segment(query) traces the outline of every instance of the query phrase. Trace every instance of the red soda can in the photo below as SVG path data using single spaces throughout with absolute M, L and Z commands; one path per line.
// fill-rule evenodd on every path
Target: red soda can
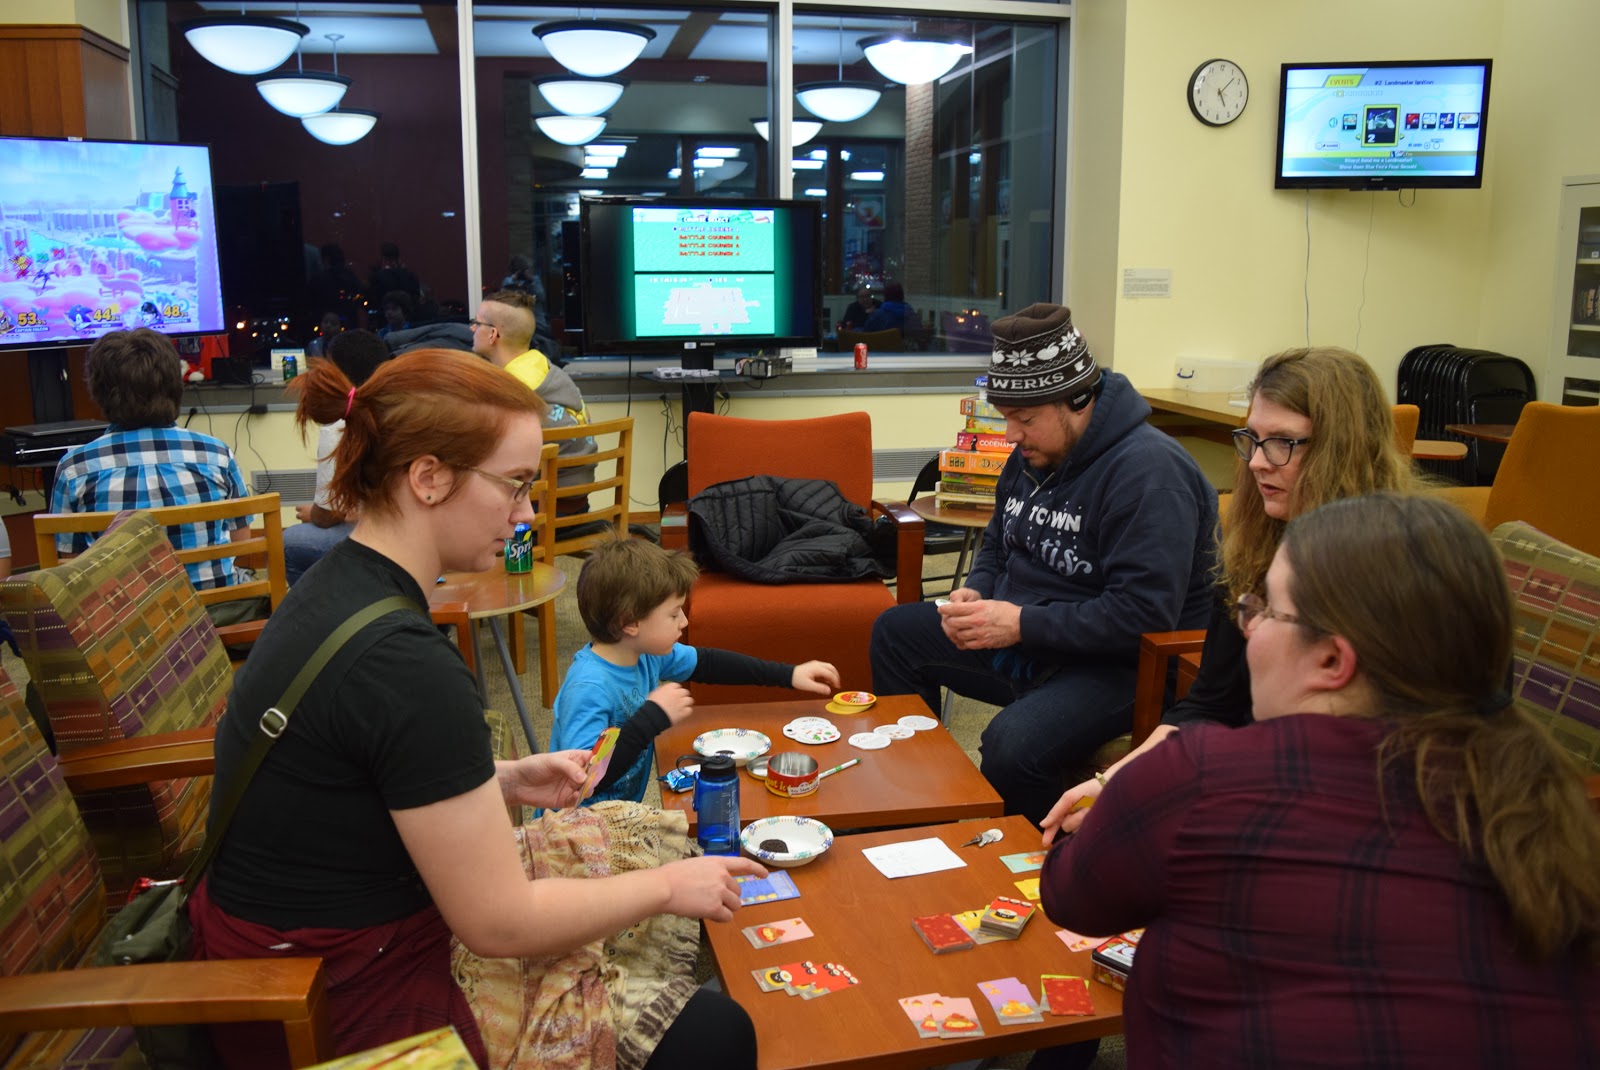
M 857 342 L 854 347 L 854 366 L 856 370 L 862 370 L 867 368 L 868 364 L 868 347 L 865 343 Z

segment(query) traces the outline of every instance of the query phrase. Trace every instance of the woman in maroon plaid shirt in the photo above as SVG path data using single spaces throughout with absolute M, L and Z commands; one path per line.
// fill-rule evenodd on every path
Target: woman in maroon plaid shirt
M 1129 1067 L 1600 1067 L 1600 827 L 1572 761 L 1507 694 L 1513 639 L 1511 600 L 1499 558 L 1479 527 L 1450 505 L 1436 499 L 1385 494 L 1334 502 L 1291 522 L 1267 576 L 1265 597 L 1241 598 L 1255 723 L 1232 731 L 1208 724 L 1188 728 L 1128 766 L 1108 785 L 1076 835 L 1056 843 L 1043 868 L 1043 904 L 1051 919 L 1078 932 L 1107 935 L 1146 925 L 1124 1001 Z

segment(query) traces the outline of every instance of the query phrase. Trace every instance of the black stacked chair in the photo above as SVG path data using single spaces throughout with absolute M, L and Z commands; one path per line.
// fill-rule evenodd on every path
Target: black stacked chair
M 1420 411 L 1418 438 L 1460 441 L 1467 445 L 1467 457 L 1458 461 L 1419 461 L 1431 473 L 1457 483 L 1482 486 L 1491 485 L 1504 452 L 1504 446 L 1446 432 L 1447 424 L 1470 423 L 1516 423 L 1524 404 L 1538 397 L 1531 369 L 1520 359 L 1489 351 L 1463 348 L 1448 344 L 1418 346 L 1405 354 L 1398 369 L 1397 402 L 1417 405 Z

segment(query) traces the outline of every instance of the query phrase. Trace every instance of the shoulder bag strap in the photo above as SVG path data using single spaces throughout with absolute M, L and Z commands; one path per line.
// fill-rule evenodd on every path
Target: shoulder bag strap
M 392 612 L 417 609 L 417 602 L 405 596 L 394 595 L 367 606 L 347 619 L 327 637 L 298 672 L 276 705 L 268 709 L 260 718 L 259 728 L 218 812 L 216 824 L 210 831 L 201 851 L 183 878 L 190 891 L 213 857 L 251 780 L 271 747 L 283 733 L 295 708 L 315 678 L 347 641 L 373 621 Z

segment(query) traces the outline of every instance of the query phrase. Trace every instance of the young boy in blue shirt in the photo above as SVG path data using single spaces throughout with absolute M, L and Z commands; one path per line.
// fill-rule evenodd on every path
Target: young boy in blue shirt
M 693 701 L 683 682 L 768 685 L 830 695 L 841 686 L 835 666 L 817 660 L 791 666 L 714 648 L 695 648 L 676 642 L 688 624 L 683 605 L 699 570 L 689 555 L 631 538 L 598 545 L 580 570 L 576 590 L 579 612 L 593 640 L 577 653 L 555 700 L 551 747 L 554 751 L 592 748 L 605 728 L 617 725 L 621 730 L 606 774 L 585 804 L 608 799 L 643 801 L 652 767 L 651 742 L 660 732 L 693 714 Z

